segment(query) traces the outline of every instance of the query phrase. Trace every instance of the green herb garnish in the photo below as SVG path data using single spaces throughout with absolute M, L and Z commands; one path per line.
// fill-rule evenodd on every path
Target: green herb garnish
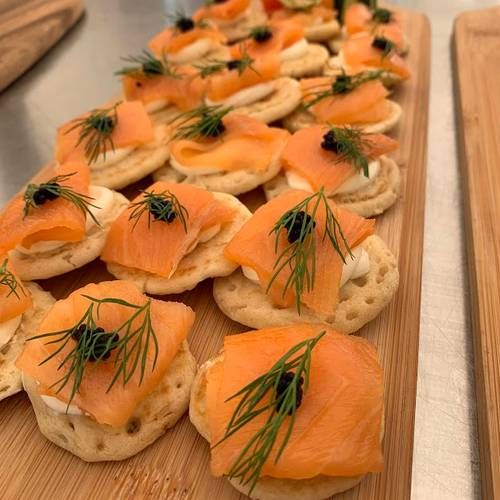
M 346 262 L 341 242 L 345 248 L 347 253 L 352 256 L 350 248 L 339 223 L 331 207 L 322 187 L 318 192 L 313 194 L 286 212 L 276 223 L 270 233 L 275 235 L 275 251 L 277 258 L 273 267 L 274 272 L 267 287 L 266 294 L 284 270 L 289 270 L 290 274 L 284 285 L 282 296 L 285 297 L 287 292 L 292 288 L 295 294 L 297 312 L 301 314 L 301 300 L 303 293 L 312 291 L 315 283 L 316 269 L 316 244 L 315 229 L 319 210 L 322 206 L 325 211 L 325 226 L 321 237 L 323 241 L 328 240 L 341 258 L 343 263 Z M 288 246 L 278 254 L 281 237 L 283 230 L 287 233 Z
M 387 9 L 383 8 L 378 8 L 376 9 L 375 9 L 372 15 L 372 19 L 375 23 L 386 24 L 390 23 L 392 21 L 392 17 L 393 15 L 391 11 Z
M 90 216 L 96 225 L 100 226 L 99 222 L 89 207 L 99 209 L 101 208 L 91 203 L 95 198 L 75 191 L 70 187 L 62 184 L 76 174 L 76 172 L 56 176 L 44 183 L 38 184 L 28 184 L 23 196 L 24 202 L 24 216 L 28 216 L 31 210 L 39 208 L 48 201 L 51 201 L 60 198 L 70 202 L 76 206 L 85 216 Z
M 210 138 L 218 137 L 226 130 L 222 120 L 232 109 L 232 107 L 226 107 L 222 105 L 212 106 L 206 106 L 204 105 L 184 113 L 174 118 L 171 123 L 178 123 L 178 127 L 171 140 Z
M 24 289 L 20 284 L 14 274 L 7 268 L 8 264 L 8 259 L 6 258 L 0 267 L 0 286 L 6 286 L 9 290 L 7 297 L 13 294 L 15 295 L 17 299 L 21 299 L 19 294 L 18 291 L 19 289 L 25 297 L 26 293 Z
M 182 205 L 174 194 L 167 190 L 156 194 L 152 191 L 142 191 L 143 197 L 140 201 L 134 202 L 129 206 L 134 209 L 130 212 L 129 220 L 135 220 L 133 228 L 135 228 L 140 219 L 146 211 L 148 215 L 148 228 L 150 227 L 152 220 L 157 221 L 162 221 L 168 223 L 172 223 L 175 219 L 179 218 L 183 226 L 185 232 L 187 233 L 187 218 L 189 218 L 188 210 Z
M 145 50 L 138 56 L 131 56 L 126 58 L 122 58 L 123 61 L 133 64 L 133 66 L 127 66 L 114 73 L 117 75 L 125 75 L 134 78 L 153 78 L 159 76 L 167 76 L 173 78 L 181 78 L 175 67 L 171 65 L 166 57 L 158 58 L 149 52 Z
M 342 74 L 338 75 L 327 90 L 313 90 L 304 96 L 307 102 L 303 102 L 303 108 L 307 110 L 322 100 L 326 98 L 350 92 L 366 82 L 380 78 L 383 73 L 382 69 L 375 71 L 364 71 L 351 76 L 342 71 Z M 319 87 L 324 89 L 324 84 Z
M 280 442 L 274 461 L 278 462 L 287 445 L 292 433 L 298 408 L 309 387 L 312 351 L 319 341 L 327 332 L 321 331 L 317 336 L 297 344 L 279 359 L 267 373 L 257 378 L 225 401 L 227 402 L 237 398 L 241 398 L 228 424 L 223 438 L 213 446 L 215 448 L 255 418 L 265 413 L 270 412 L 266 422 L 251 438 L 245 446 L 232 466 L 227 475 L 231 479 L 238 479 L 243 486 L 250 485 L 249 494 L 253 491 L 260 477 L 261 471 L 272 451 L 282 427 L 286 425 L 286 430 Z
M 340 24 L 343 25 L 344 23 L 345 12 L 349 6 L 352 2 L 348 0 L 333 0 L 333 5 L 334 9 L 338 12 L 338 16 Z M 371 9 L 377 9 L 377 0 L 357 0 L 361 3 L 367 5 Z
M 75 147 L 84 144 L 84 151 L 89 164 L 95 162 L 102 153 L 105 160 L 107 148 L 114 150 L 114 145 L 111 135 L 117 124 L 117 114 L 116 110 L 118 103 L 110 108 L 102 109 L 95 109 L 86 117 L 73 120 L 74 125 L 66 131 L 66 134 L 76 129 L 80 129 L 79 134 L 79 138 Z
M 58 393 L 71 383 L 71 391 L 67 406 L 67 410 L 78 392 L 89 362 L 98 364 L 109 358 L 112 351 L 117 352 L 114 361 L 115 371 L 107 389 L 108 393 L 120 378 L 124 386 L 128 383 L 136 371 L 140 369 L 140 376 L 139 385 L 143 381 L 146 370 L 149 350 L 154 349 L 153 361 L 151 371 L 155 368 L 158 356 L 159 347 L 157 338 L 152 326 L 151 313 L 151 298 L 143 305 L 134 304 L 118 298 L 97 299 L 86 295 L 81 295 L 90 301 L 90 305 L 82 317 L 75 325 L 63 330 L 39 335 L 29 338 L 28 341 L 43 339 L 49 339 L 46 345 L 58 345 L 58 349 L 38 364 L 41 366 L 60 354 L 66 346 L 75 345 L 58 365 L 58 370 L 67 369 L 65 374 L 49 387 Z M 104 304 L 113 304 L 132 310 L 130 317 L 112 332 L 107 333 L 95 323 L 99 320 L 100 307 Z M 135 325 L 136 321 L 140 321 L 139 326 Z
M 363 146 L 370 144 L 360 129 L 352 127 L 333 127 L 323 136 L 322 148 L 333 152 L 337 154 L 336 162 L 345 162 L 349 163 L 359 170 L 362 170 L 365 177 L 369 178 L 369 164 L 368 159 L 363 152 Z
M 195 65 L 194 66 L 198 71 L 201 78 L 206 78 L 210 76 L 221 72 L 227 69 L 228 71 L 236 70 L 240 76 L 244 73 L 244 71 L 248 68 L 257 73 L 257 72 L 253 65 L 255 61 L 246 51 L 243 51 L 241 57 L 236 59 L 226 61 L 215 59 L 207 61 L 207 63 Z

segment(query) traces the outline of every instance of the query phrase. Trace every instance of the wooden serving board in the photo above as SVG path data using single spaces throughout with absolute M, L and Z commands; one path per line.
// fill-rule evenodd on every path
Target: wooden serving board
M 426 144 L 429 96 L 430 36 L 429 23 L 423 15 L 407 11 L 401 11 L 411 45 L 408 60 L 413 72 L 413 78 L 393 95 L 405 111 L 403 120 L 395 135 L 400 139 L 401 149 L 396 158 L 401 167 L 403 180 L 401 201 L 377 222 L 377 231 L 399 259 L 401 286 L 391 305 L 374 321 L 360 331 L 362 335 L 376 344 L 385 370 L 386 431 L 384 440 L 385 470 L 382 474 L 370 475 L 355 489 L 341 496 L 346 499 L 409 499 L 411 479 L 418 350 L 421 272 L 426 174 Z M 45 440 L 39 432 L 27 397 L 21 394 L 0 404 L 0 433 L 2 445 L 2 459 L 0 463 L 0 490 L 4 498 L 108 498 L 156 498 L 204 500 L 215 499 L 229 500 L 243 498 L 224 479 L 211 477 L 209 470 L 209 446 L 193 427 L 186 416 L 162 438 L 137 456 L 120 463 L 87 464 Z M 207 281 L 192 291 L 172 298 L 189 304 L 196 312 L 197 320 L 189 342 L 200 364 L 217 353 L 222 344 L 224 335 L 249 330 L 225 317 L 218 309 L 212 299 L 211 282 Z M 52 291 L 57 298 L 65 297 L 69 292 L 89 282 L 110 278 L 102 264 L 97 262 L 62 277 L 42 282 L 42 286 Z M 253 209 L 264 199 L 259 191 L 241 197 Z
M 465 202 L 465 221 L 472 306 L 472 324 L 474 344 L 476 387 L 483 498 L 500 498 L 500 242 L 499 220 L 500 212 L 500 51 L 500 7 L 461 14 L 456 20 L 454 30 L 454 51 L 457 116 Z
M 0 0 L 0 92 L 28 69 L 48 51 L 76 22 L 83 12 L 83 0 Z

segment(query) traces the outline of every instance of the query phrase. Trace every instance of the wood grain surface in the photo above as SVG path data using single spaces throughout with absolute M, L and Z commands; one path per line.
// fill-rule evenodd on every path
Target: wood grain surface
M 28 69 L 48 51 L 76 22 L 83 12 L 83 0 L 0 0 L 0 92 Z
M 483 498 L 500 498 L 500 337 L 499 333 L 500 317 L 500 234 L 499 227 L 500 205 L 500 50 L 500 7 L 461 14 L 456 20 L 454 30 L 454 49 L 456 97 L 461 166 L 463 175 L 470 290 L 471 290 L 477 405 Z
M 430 31 L 427 19 L 421 14 L 401 11 L 411 45 L 408 60 L 413 72 L 412 79 L 395 92 L 394 97 L 404 109 L 404 117 L 394 135 L 400 139 L 401 148 L 396 157 L 402 171 L 403 181 L 401 198 L 396 206 L 379 218 L 376 230 L 398 257 L 401 279 L 400 289 L 390 306 L 374 321 L 359 333 L 376 344 L 385 373 L 386 428 L 384 446 L 386 464 L 384 473 L 369 476 L 356 488 L 340 496 L 345 499 L 404 499 L 410 496 L 417 372 L 421 274 L 426 173 L 426 149 L 429 93 Z M 0 433 L 2 445 L 2 459 L 0 463 L 0 495 L 7 499 L 52 498 L 155 498 L 204 500 L 219 499 L 229 500 L 243 498 L 224 479 L 211 477 L 209 470 L 209 446 L 193 427 L 186 416 L 162 438 L 136 457 L 119 463 L 87 464 L 45 440 L 38 431 L 27 397 L 21 394 L 2 402 L 0 406 Z M 206 281 L 192 291 L 176 297 L 194 308 L 197 318 L 190 340 L 193 352 L 200 363 L 215 355 L 221 347 L 224 335 L 248 330 L 223 316 L 212 300 L 211 281 Z M 52 291 L 57 298 L 65 297 L 69 292 L 89 282 L 110 278 L 102 264 L 97 262 L 62 277 L 42 282 L 43 287 Z M 257 191 L 241 197 L 252 209 L 264 200 L 262 193 Z

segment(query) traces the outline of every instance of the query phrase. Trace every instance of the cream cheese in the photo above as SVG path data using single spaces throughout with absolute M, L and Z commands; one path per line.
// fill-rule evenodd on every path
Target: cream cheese
M 40 395 L 41 398 L 45 405 L 55 412 L 59 414 L 64 414 L 77 416 L 78 415 L 82 415 L 84 414 L 77 405 L 70 404 L 69 406 L 64 402 L 55 397 L 46 395 Z
M 190 62 L 194 60 L 200 59 L 218 46 L 214 41 L 209 38 L 201 38 L 186 46 L 179 51 L 175 53 L 169 53 L 168 56 L 169 61 L 175 64 L 182 64 Z
M 370 268 L 369 255 L 362 247 L 359 246 L 351 250 L 353 257 L 347 256 L 346 259 L 346 263 L 343 265 L 340 286 L 341 287 L 350 280 L 358 278 L 368 273 Z M 259 282 L 258 275 L 255 270 L 248 266 L 242 266 L 242 271 L 245 277 L 250 280 L 257 283 Z
M 220 232 L 221 228 L 221 224 L 216 224 L 199 233 L 198 242 L 200 243 L 204 243 L 210 240 L 214 237 Z
M 361 247 L 359 246 L 351 250 L 352 256 L 346 255 L 346 262 L 343 266 L 340 284 L 341 287 L 350 280 L 356 279 L 363 276 L 369 272 L 370 267 L 369 254 Z
M 200 232 L 198 236 L 188 249 L 185 255 L 187 255 L 195 250 L 198 244 L 207 242 L 216 236 L 220 232 L 221 228 L 221 224 L 216 224 Z M 169 276 L 168 275 L 169 279 L 176 271 L 177 267 L 173 268 Z
M 145 103 L 145 108 L 148 113 L 153 113 L 161 110 L 165 108 L 169 105 L 169 101 L 166 99 L 156 99 L 158 100 L 151 101 L 147 103 Z
M 348 74 L 349 74 L 353 73 L 352 68 L 351 66 L 346 63 L 344 58 L 342 49 L 341 49 L 336 57 L 339 66 Z M 361 65 L 356 66 L 356 73 L 363 71 L 377 70 L 379 68 L 375 66 L 370 66 L 365 64 L 363 65 L 359 64 Z
M 89 188 L 89 196 L 94 199 L 90 201 L 93 206 L 88 207 L 90 211 L 101 224 L 108 216 L 114 205 L 114 198 L 113 193 L 110 189 L 100 186 L 95 186 L 91 185 Z M 24 247 L 20 245 L 16 247 L 16 250 L 23 254 L 28 255 L 53 251 L 69 243 L 65 241 L 41 241 L 34 244 L 29 248 Z M 95 225 L 93 218 L 87 215 L 86 222 L 86 230 L 87 234 Z
M 308 42 L 304 39 L 299 40 L 287 48 L 280 52 L 280 59 L 282 62 L 297 59 L 303 57 L 307 53 L 308 49 Z
M 365 176 L 363 171 L 361 170 L 355 175 L 346 180 L 342 185 L 337 188 L 334 194 L 344 194 L 353 193 L 362 189 L 373 183 L 380 170 L 380 160 L 374 160 L 368 164 L 369 176 Z M 288 185 L 293 188 L 313 192 L 314 190 L 310 183 L 306 179 L 295 172 L 288 169 L 285 173 Z
M 95 160 L 89 165 L 90 171 L 97 171 L 102 170 L 123 160 L 133 152 L 135 148 L 133 147 L 126 147 L 124 148 L 118 148 L 107 151 L 99 154 Z
M 217 101 L 213 101 L 207 98 L 206 99 L 206 104 L 211 106 L 224 104 L 225 105 L 235 107 L 242 107 L 261 100 L 273 93 L 275 88 L 273 82 L 265 82 L 245 88 L 222 100 Z
M 376 160 L 369 163 L 368 168 L 368 177 L 364 174 L 363 170 L 359 170 L 359 172 L 355 175 L 346 180 L 335 192 L 335 194 L 343 194 L 352 193 L 360 190 L 364 188 L 373 183 L 375 179 L 379 173 L 380 169 L 380 160 Z

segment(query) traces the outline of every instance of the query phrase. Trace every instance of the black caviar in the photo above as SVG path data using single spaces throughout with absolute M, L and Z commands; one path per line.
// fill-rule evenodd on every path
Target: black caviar
M 119 340 L 118 334 L 114 333 L 106 333 L 104 329 L 100 327 L 92 328 L 85 324 L 81 324 L 78 328 L 75 328 L 71 333 L 71 337 L 78 343 L 84 335 L 87 337 L 87 344 L 86 348 L 88 355 L 88 359 L 91 363 L 101 359 L 104 360 L 109 359 L 112 350 L 117 347 Z
M 272 32 L 271 28 L 266 26 L 262 26 L 264 27 L 259 27 L 254 29 L 251 34 L 251 36 L 256 42 L 260 43 L 264 43 L 271 39 L 273 35 Z
M 278 383 L 276 390 L 276 394 L 277 404 L 276 408 L 279 412 L 284 403 L 284 399 L 282 397 L 294 379 L 295 375 L 291 370 L 282 374 Z M 298 409 L 301 404 L 303 397 L 303 389 L 304 379 L 301 375 L 297 382 L 296 397 L 295 410 Z M 290 409 L 289 416 L 293 414 L 294 409 Z
M 312 217 L 304 211 L 299 211 L 294 218 L 290 218 L 284 226 L 287 230 L 288 234 L 287 238 L 290 244 L 294 243 L 298 241 L 303 241 L 307 233 L 311 232 L 316 226 L 316 222 L 312 221 Z
M 323 136 L 323 140 L 321 144 L 321 147 L 326 150 L 331 151 L 335 153 L 339 153 L 340 148 L 340 144 L 337 142 L 334 131 L 330 130 Z
M 155 220 L 164 222 L 171 223 L 176 219 L 177 215 L 176 211 L 175 211 L 171 201 L 160 198 L 153 198 L 150 203 L 149 210 L 151 214 Z
M 60 196 L 59 192 L 60 186 L 59 184 L 54 182 L 46 185 L 46 186 L 38 188 L 33 195 L 33 202 L 38 206 L 42 205 L 48 201 L 51 201 L 56 199 Z
M 375 48 L 385 53 L 389 53 L 393 48 L 393 43 L 389 40 L 383 37 L 375 37 L 371 45 Z
M 187 17 L 182 17 L 176 21 L 175 25 L 178 30 L 182 32 L 186 32 L 191 30 L 195 27 L 195 23 L 191 18 Z

